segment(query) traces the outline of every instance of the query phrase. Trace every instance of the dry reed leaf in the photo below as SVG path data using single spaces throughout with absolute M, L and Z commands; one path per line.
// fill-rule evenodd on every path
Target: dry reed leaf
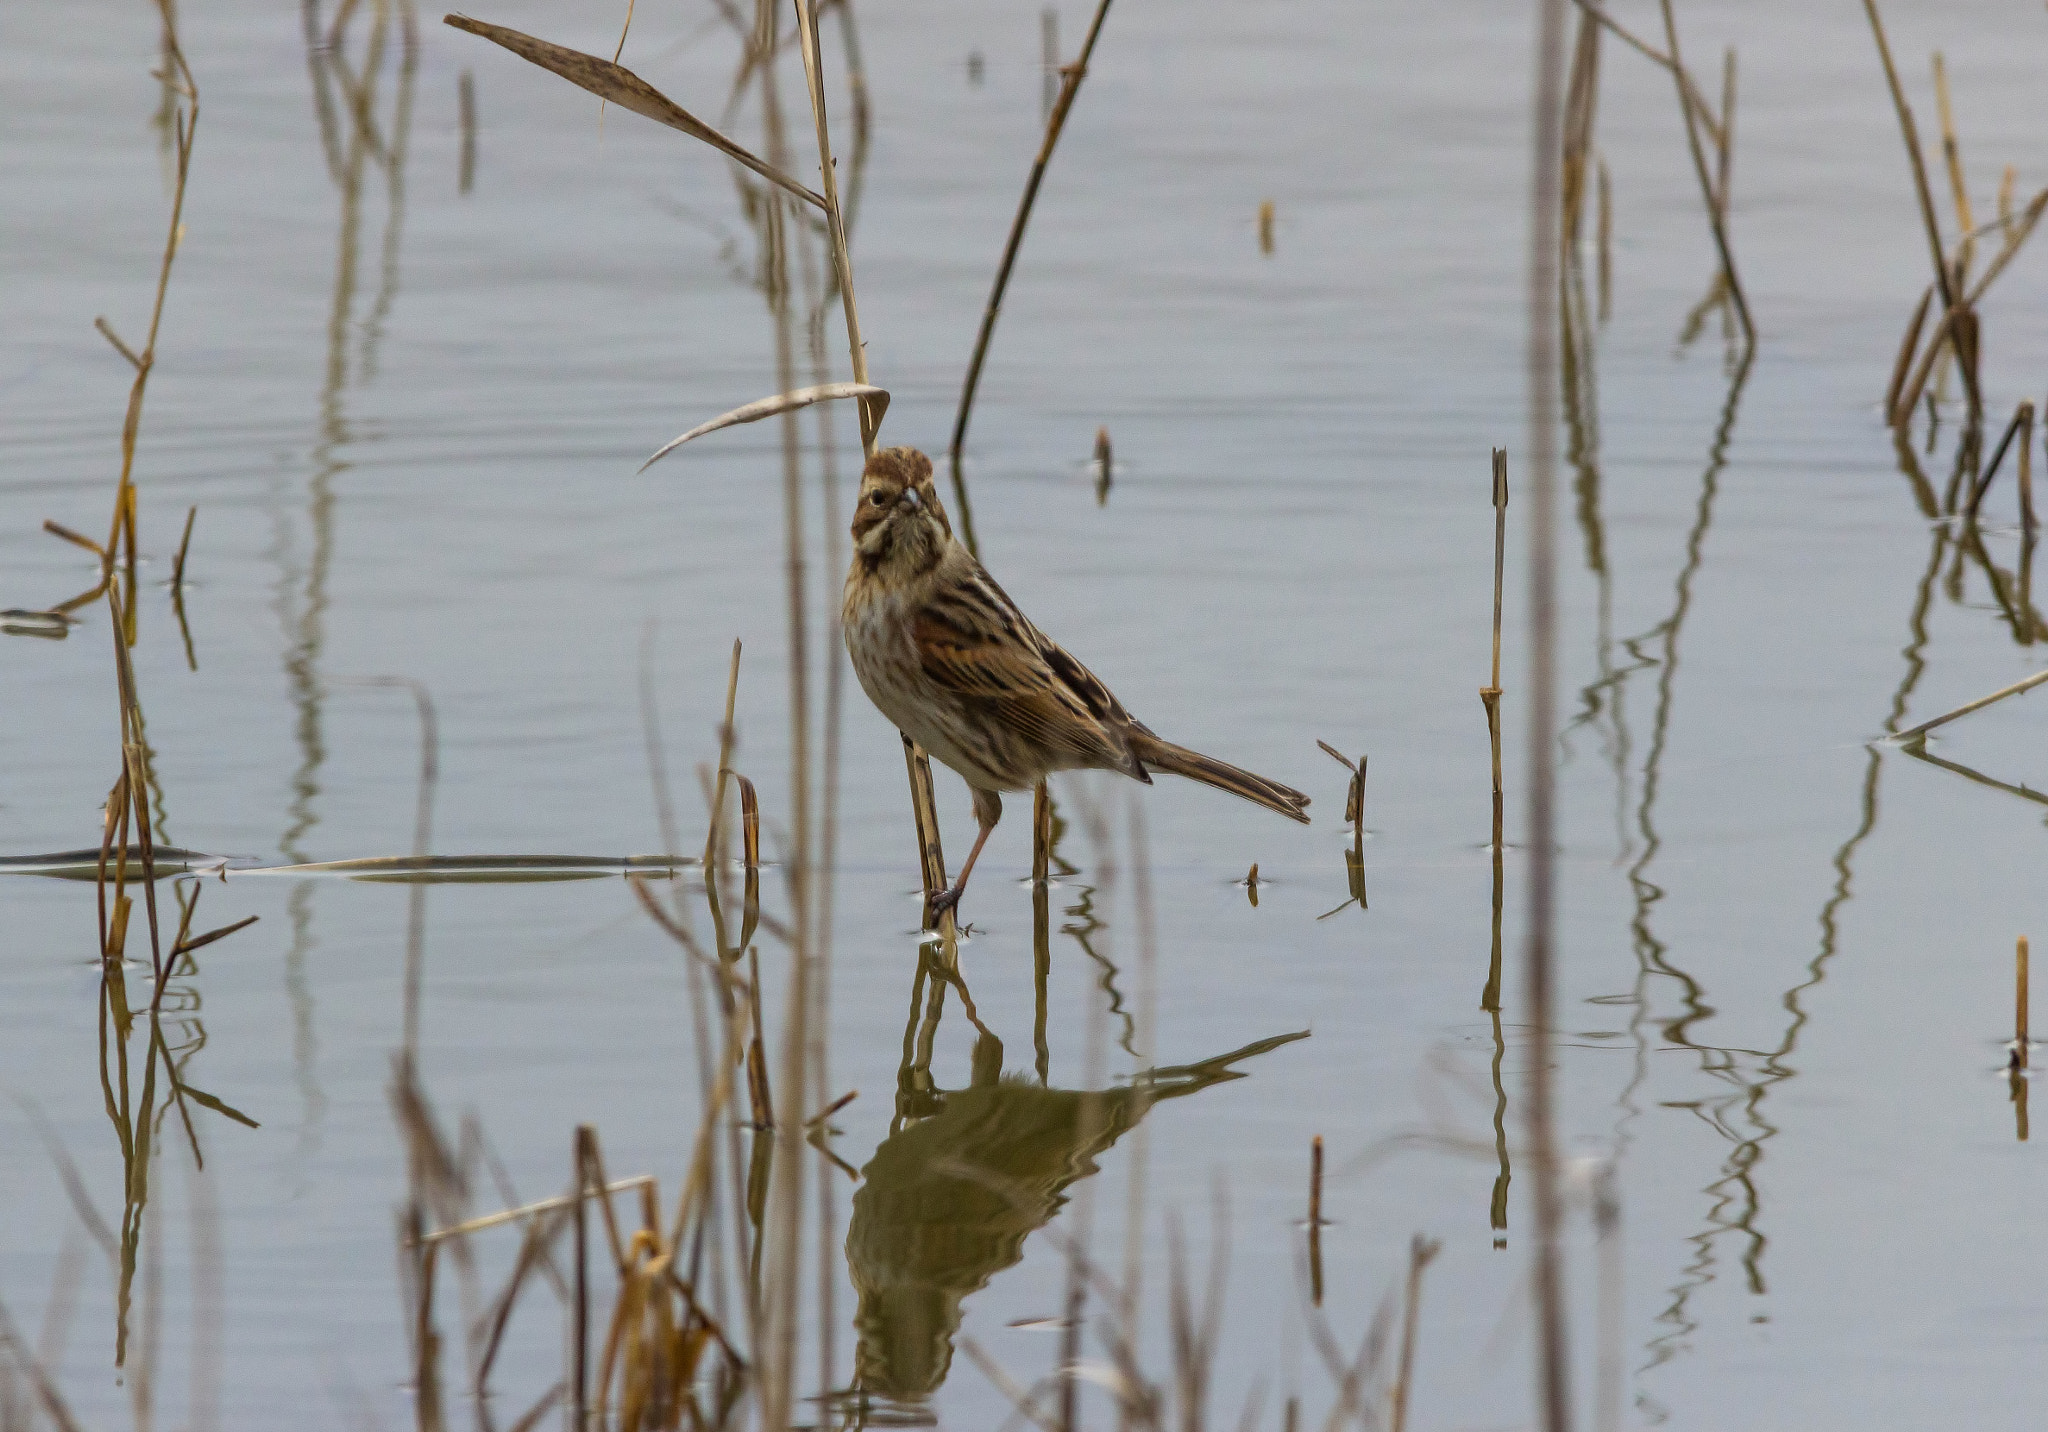
M 454 14 L 443 16 L 446 25 L 483 37 L 621 107 L 699 139 L 798 198 L 825 210 L 825 199 L 681 108 L 630 70 L 602 58 L 547 42 L 514 30 Z
M 727 427 L 758 421 L 819 402 L 848 398 L 858 398 L 872 416 L 872 427 L 878 428 L 890 400 L 889 390 L 863 383 L 833 383 L 799 389 L 746 404 L 684 433 L 655 452 L 639 470 L 643 472 L 671 452 L 696 438 Z

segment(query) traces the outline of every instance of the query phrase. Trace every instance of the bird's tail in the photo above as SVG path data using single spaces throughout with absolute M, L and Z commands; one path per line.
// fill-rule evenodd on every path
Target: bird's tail
M 1310 821 L 1305 809 L 1310 803 L 1309 797 L 1293 789 L 1189 749 L 1165 741 L 1149 734 L 1132 744 L 1135 755 L 1149 769 L 1183 776 L 1241 797 L 1306 824 Z

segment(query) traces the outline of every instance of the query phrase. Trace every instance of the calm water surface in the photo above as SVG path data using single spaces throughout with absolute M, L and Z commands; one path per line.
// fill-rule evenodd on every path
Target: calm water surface
M 1252 1380 L 1324 1408 L 1331 1384 L 1305 1340 L 1298 1259 L 1310 1136 L 1331 1149 L 1326 1311 L 1354 1344 L 1420 1231 L 1442 1241 L 1421 1311 L 1413 1426 L 1527 1425 L 1526 1178 L 1496 1207 L 1496 1070 L 1516 1119 L 1523 1034 L 1481 1010 L 1491 935 L 1485 772 L 1490 446 L 1520 448 L 1527 23 L 1489 8 L 1124 3 L 1114 10 L 1041 200 L 976 410 L 968 471 L 982 555 L 1017 599 L 1162 732 L 1313 792 L 1319 820 L 1304 830 L 1186 783 L 1070 785 L 1039 1067 L 1026 803 L 1014 800 L 970 894 L 963 964 L 986 1035 L 949 1005 L 916 1100 L 896 1101 L 917 964 L 915 867 L 896 736 L 847 684 L 830 1043 L 842 1159 L 837 1362 L 961 1429 L 997 1426 L 1004 1401 L 946 1342 L 947 1322 L 1029 1380 L 1057 1354 L 1064 1264 L 1037 1227 L 1085 1189 L 1112 1247 L 1142 1176 L 1146 1289 L 1164 1297 L 1169 1210 L 1206 1246 L 1211 1186 L 1226 1188 L 1232 1283 L 1216 1378 L 1230 1416 Z M 1612 309 L 1586 346 L 1565 513 L 1561 1109 L 1574 1153 L 1615 1159 L 1622 1214 L 1618 1332 L 1602 1335 L 1589 1218 L 1574 1213 L 1570 1268 L 1582 1411 L 1612 1365 L 1622 1425 L 1697 1428 L 2033 1427 L 2047 1327 L 2037 1143 L 2020 1142 L 2002 1061 L 2014 936 L 2048 933 L 2040 802 L 1868 743 L 2033 670 L 1984 577 L 1919 510 L 1876 410 L 1927 261 L 1893 119 L 1858 7 L 1682 6 L 1695 63 L 1741 52 L 1732 231 L 1762 336 L 1753 365 L 1733 373 L 1717 328 L 1677 342 L 1714 262 L 1666 75 L 1610 42 L 1597 137 L 1614 185 Z M 410 852 L 421 738 L 403 676 L 430 691 L 440 730 L 435 851 L 623 854 L 662 847 L 642 731 L 644 672 L 692 846 L 734 637 L 745 642 L 737 764 L 760 784 L 771 844 L 789 827 L 789 649 L 774 425 L 725 432 L 636 476 L 661 441 L 778 385 L 755 236 L 721 159 L 421 15 L 409 62 L 395 16 L 361 107 L 334 98 L 369 55 L 372 6 L 350 18 L 339 77 L 296 6 L 221 0 L 181 8 L 205 110 L 138 464 L 145 581 L 135 662 L 161 782 L 161 839 L 274 864 Z M 142 1230 L 160 1419 L 241 1426 L 401 1425 L 413 1416 L 392 1226 L 407 1167 L 388 1096 L 402 1031 L 410 892 L 400 885 L 248 877 L 206 886 L 200 925 L 260 915 L 169 992 L 191 1079 L 261 1125 L 200 1117 L 204 1179 L 169 1124 Z M 5 606 L 44 607 L 92 581 L 91 559 L 38 529 L 104 523 L 129 374 L 90 323 L 143 330 L 167 206 L 152 19 L 132 5 L 0 14 L 0 572 Z M 521 1197 L 562 1187 L 575 1124 L 598 1126 L 611 1170 L 677 1180 L 697 1118 L 696 1061 L 681 957 L 616 880 L 433 888 L 424 901 L 420 1079 L 446 1123 L 472 1112 Z M 982 301 L 1040 126 L 1037 6 L 871 3 L 857 16 L 874 112 L 854 239 L 862 317 L 893 440 L 942 449 Z M 122 1158 L 101 1091 L 92 887 L 23 877 L 0 885 L 0 1298 L 28 1339 L 74 1286 L 56 1378 L 93 1426 L 127 1422 L 138 1374 L 115 1369 L 116 1286 L 47 1149 L 62 1144 L 100 1218 L 119 1222 Z M 118 758 L 110 634 L 97 607 L 68 640 L 0 642 L 0 855 L 91 844 Z M 2048 181 L 2048 15 L 2014 0 L 1891 5 L 1892 41 L 1930 131 L 1929 50 L 1945 50 L 1977 213 L 2012 163 L 2023 197 Z M 739 50 L 712 6 L 641 5 L 625 61 L 700 114 L 719 114 Z M 2041 390 L 2048 337 L 2048 259 L 2025 252 L 1986 303 L 1987 401 L 1997 414 Z M 1934 752 L 2013 788 L 2042 784 L 2036 696 L 1959 724 Z M 813 711 L 840 573 L 826 557 L 816 422 L 804 420 Z M 532 0 L 498 0 L 480 16 L 608 55 L 620 16 Z M 1315 740 L 1370 755 L 1365 910 L 1346 902 L 1344 778 Z M 1149 1115 L 1121 1095 L 1093 1144 L 1061 1146 L 1077 1096 L 1153 1063 L 1176 1071 Z M 1520 507 L 1513 508 L 1506 673 L 1511 831 L 1521 789 Z M 947 1161 L 985 1165 L 1040 1191 L 1031 1207 L 963 1197 Z M 513 1392 L 545 1387 L 560 1343 L 551 1311 L 527 1324 Z M 191 504 L 190 670 L 163 581 Z M 1156 978 L 1142 959 L 1133 853 L 1140 819 L 1157 917 Z M 480 114 L 474 187 L 460 192 L 462 73 Z M 859 455 L 849 412 L 832 416 L 840 510 Z M 2019 550 L 2003 482 L 1986 546 L 2008 573 Z M 939 773 L 956 859 L 972 829 L 964 789 Z M 1106 505 L 1086 461 L 1103 424 L 1118 458 Z M 941 1258 L 917 1223 L 936 1200 L 958 1236 Z M 1307 1029 L 1230 1067 L 1203 1062 Z M 763 143 L 752 97 L 733 130 Z

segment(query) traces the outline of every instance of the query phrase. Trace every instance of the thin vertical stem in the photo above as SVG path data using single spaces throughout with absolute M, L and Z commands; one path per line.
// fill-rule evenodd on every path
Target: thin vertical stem
M 1736 269 L 1725 222 L 1728 200 L 1727 193 L 1718 193 L 1709 172 L 1688 93 L 1671 0 L 1661 0 L 1672 71 L 1677 82 L 1682 118 L 1691 155 L 1729 295 L 1735 306 L 1747 344 L 1754 345 L 1755 330 Z M 1732 98 L 1732 69 L 1728 91 Z M 1723 115 L 1724 130 L 1729 116 Z
M 1551 1089 L 1555 904 L 1555 777 L 1556 595 L 1555 513 L 1556 417 L 1559 403 L 1557 341 L 1560 108 L 1564 41 L 1563 0 L 1542 0 L 1535 61 L 1527 309 L 1527 426 L 1533 493 L 1530 519 L 1530 687 L 1527 731 L 1529 876 L 1526 951 L 1527 1018 L 1531 1033 L 1527 1126 L 1534 1163 L 1535 1264 L 1533 1273 L 1538 1329 L 1539 1425 L 1547 1432 L 1566 1432 L 1571 1423 L 1563 1283 L 1558 1240 L 1562 1206 Z M 1698 141 L 1681 87 L 1681 106 L 1696 156 Z
M 794 0 L 810 101 L 815 123 L 830 246 L 842 302 L 854 382 L 864 384 L 869 381 L 864 341 L 861 336 L 850 257 L 838 195 L 835 160 L 832 152 L 823 84 L 822 63 L 816 23 L 816 0 Z M 876 420 L 865 397 L 858 400 L 864 457 L 871 457 L 876 449 Z
M 1002 302 L 1043 177 L 1087 70 L 1111 1 L 1101 0 L 1081 50 L 1073 64 L 1061 70 L 1061 87 L 1047 119 L 1043 138 L 1018 206 L 989 297 L 963 386 L 949 451 L 955 474 L 956 490 L 961 490 L 960 464 L 972 408 L 984 362 Z
M 1324 1165 L 1324 1146 L 1321 1134 L 1312 1137 L 1310 1185 L 1308 1208 L 1308 1239 L 1312 1300 L 1313 1306 L 1322 1307 L 1324 1284 L 1321 1244 L 1322 1212 L 1322 1192 Z

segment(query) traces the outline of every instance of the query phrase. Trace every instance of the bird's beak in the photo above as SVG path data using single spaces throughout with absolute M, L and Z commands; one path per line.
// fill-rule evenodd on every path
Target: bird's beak
M 911 488 L 906 488 L 899 499 L 899 504 L 912 510 L 918 510 L 922 505 L 921 500 L 916 490 Z

